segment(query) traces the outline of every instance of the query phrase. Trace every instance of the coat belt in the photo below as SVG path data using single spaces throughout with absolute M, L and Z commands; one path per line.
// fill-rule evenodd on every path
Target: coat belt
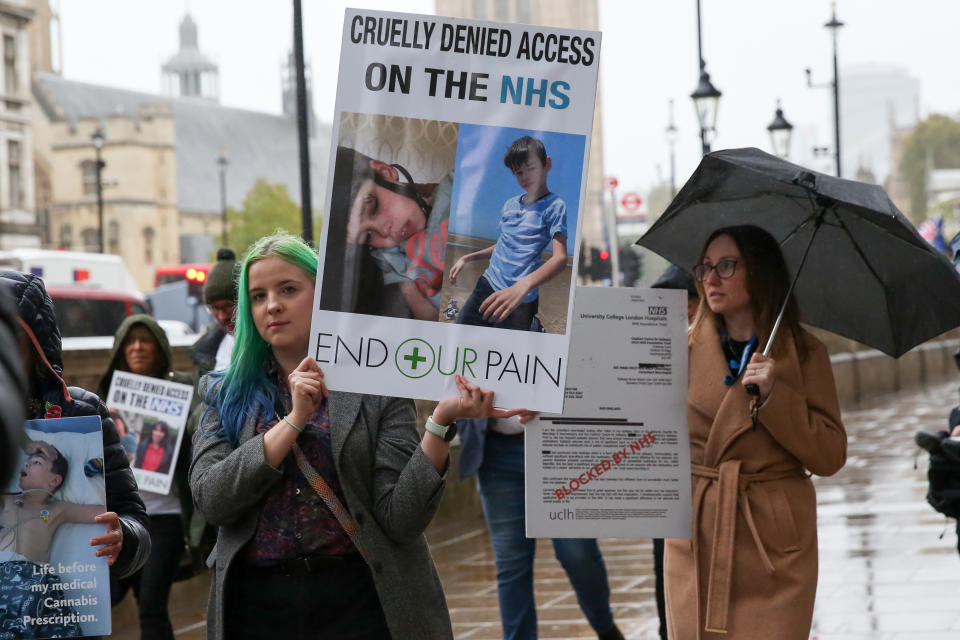
M 737 510 L 738 503 L 766 571 L 771 575 L 776 571 L 766 551 L 754 521 L 746 489 L 752 484 L 803 476 L 803 470 L 799 468 L 782 471 L 771 471 L 751 473 L 741 473 L 741 460 L 727 460 L 715 468 L 695 464 L 691 464 L 692 475 L 703 480 L 697 483 L 693 498 L 693 519 L 691 537 L 697 586 L 697 638 L 701 637 L 701 630 L 716 633 L 727 633 L 727 627 L 734 556 Z M 700 621 L 700 594 L 699 521 L 706 489 L 713 482 L 718 483 L 717 513 L 710 562 L 705 621 Z

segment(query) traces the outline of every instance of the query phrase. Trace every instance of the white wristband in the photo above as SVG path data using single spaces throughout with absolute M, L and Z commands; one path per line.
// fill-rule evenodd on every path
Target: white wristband
M 289 420 L 287 416 L 284 416 L 282 420 L 285 422 L 297 432 L 301 434 L 302 434 L 304 430 L 303 427 L 300 427 L 296 425 L 291 421 Z

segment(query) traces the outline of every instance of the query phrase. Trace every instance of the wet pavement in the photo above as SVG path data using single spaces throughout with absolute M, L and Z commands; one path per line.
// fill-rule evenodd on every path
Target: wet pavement
M 932 510 L 926 503 L 926 455 L 919 455 L 911 437 L 916 430 L 936 431 L 945 428 L 950 407 L 959 402 L 956 380 L 926 390 L 899 394 L 842 413 L 849 433 L 848 465 L 832 478 L 817 478 L 821 571 L 811 640 L 957 640 L 960 636 L 960 567 L 954 523 Z M 481 519 L 429 530 L 428 536 L 442 578 L 457 640 L 501 638 L 492 548 Z M 609 571 L 615 617 L 624 634 L 633 640 L 658 639 L 650 540 L 603 540 L 601 544 Z M 540 638 L 596 638 L 584 619 L 563 570 L 554 557 L 549 540 L 538 543 L 535 573 Z M 171 611 L 178 638 L 204 638 L 205 578 L 177 585 L 171 599 Z M 133 639 L 138 637 L 132 596 L 114 610 L 114 638 Z
M 927 454 L 913 445 L 913 433 L 918 430 L 935 432 L 946 428 L 950 408 L 958 402 L 957 381 L 951 381 L 924 392 L 906 393 L 868 408 L 843 412 L 849 435 L 848 462 L 836 477 L 817 480 L 821 567 L 812 638 L 819 640 L 957 640 L 960 636 L 960 566 L 954 522 L 934 511 L 925 501 Z

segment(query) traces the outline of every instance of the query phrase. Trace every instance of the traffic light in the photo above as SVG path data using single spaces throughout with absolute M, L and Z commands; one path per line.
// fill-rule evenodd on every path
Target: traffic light
M 594 248 L 590 248 L 590 258 L 589 267 L 585 268 L 581 268 L 580 273 L 589 275 L 592 280 L 601 282 L 605 280 L 609 281 L 612 277 L 611 257 L 608 251 L 604 249 Z
M 610 265 L 610 252 L 605 249 L 597 250 L 597 263 L 596 276 L 594 276 L 594 280 L 610 280 L 613 276 L 613 269 Z
M 207 274 L 203 269 L 188 268 L 185 274 L 188 285 L 188 297 L 195 298 L 195 304 L 203 304 L 203 286 L 207 278 Z

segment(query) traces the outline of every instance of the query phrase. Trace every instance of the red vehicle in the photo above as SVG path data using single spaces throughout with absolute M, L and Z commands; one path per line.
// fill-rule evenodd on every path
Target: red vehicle
M 57 324 L 63 338 L 101 336 L 113 336 L 117 328 L 127 316 L 144 313 L 150 314 L 151 310 L 147 301 L 140 297 L 127 292 L 80 286 L 51 286 L 46 288 L 53 300 Z
M 165 284 L 186 280 L 192 284 L 201 284 L 205 281 L 212 264 L 207 264 L 186 264 L 162 266 L 157 267 L 155 274 L 155 287 Z

